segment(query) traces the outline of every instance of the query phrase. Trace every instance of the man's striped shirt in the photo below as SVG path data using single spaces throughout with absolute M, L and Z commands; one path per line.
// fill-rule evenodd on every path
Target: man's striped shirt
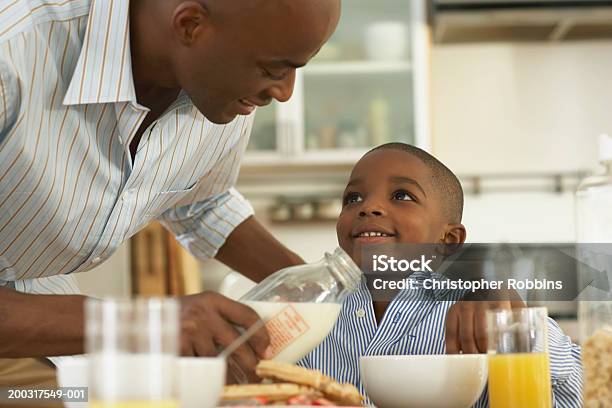
M 214 125 L 198 111 L 184 92 L 143 135 L 133 162 L 129 150 L 130 142 L 149 110 L 137 102 L 132 74 L 129 27 L 129 0 L 0 0 L 0 285 L 31 293 L 68 293 L 77 291 L 71 273 L 91 269 L 111 255 L 119 245 L 154 219 L 158 219 L 199 258 L 212 257 L 235 227 L 252 213 L 252 208 L 233 188 L 252 125 L 253 116 L 240 116 L 227 125 Z

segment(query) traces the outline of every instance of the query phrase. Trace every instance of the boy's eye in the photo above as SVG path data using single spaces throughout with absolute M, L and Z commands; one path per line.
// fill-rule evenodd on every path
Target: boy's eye
M 344 205 L 351 204 L 357 202 L 362 201 L 362 198 L 360 194 L 358 193 L 349 193 L 345 195 L 343 202 Z
M 414 201 L 413 197 L 407 192 L 403 190 L 400 190 L 393 193 L 393 199 L 401 201 Z

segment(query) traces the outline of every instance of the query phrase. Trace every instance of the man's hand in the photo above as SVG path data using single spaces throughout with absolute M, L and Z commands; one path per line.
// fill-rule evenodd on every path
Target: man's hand
M 515 300 L 471 300 L 467 298 L 453 305 L 449 310 L 446 319 L 446 331 L 445 336 L 446 350 L 447 354 L 455 354 L 462 353 L 467 354 L 486 353 L 488 345 L 488 339 L 486 321 L 486 311 L 496 309 L 509 309 L 525 307 L 525 303 L 516 296 L 506 298 Z M 482 297 L 482 294 L 470 297 L 474 299 Z
M 204 292 L 199 294 L 181 297 L 181 354 L 187 356 L 213 356 L 218 354 L 220 350 L 226 348 L 240 335 L 236 327 L 247 329 L 260 320 L 256 312 L 247 306 L 214 292 Z M 260 358 L 271 358 L 271 352 L 269 348 L 270 340 L 266 330 L 263 328 L 258 331 L 244 344 L 236 350 L 232 356 L 250 378 L 255 379 L 254 369 Z

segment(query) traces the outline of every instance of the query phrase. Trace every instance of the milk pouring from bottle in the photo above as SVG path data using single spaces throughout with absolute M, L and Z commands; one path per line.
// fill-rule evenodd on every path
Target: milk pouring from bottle
M 351 293 L 358 290 L 361 280 L 361 271 L 341 248 L 337 248 L 333 254 L 326 253 L 323 259 L 315 263 L 296 266 L 283 269 L 268 277 L 239 300 L 254 309 L 266 323 L 266 327 L 270 336 L 275 360 L 290 363 L 294 363 L 314 349 L 330 332 L 340 312 L 342 302 Z

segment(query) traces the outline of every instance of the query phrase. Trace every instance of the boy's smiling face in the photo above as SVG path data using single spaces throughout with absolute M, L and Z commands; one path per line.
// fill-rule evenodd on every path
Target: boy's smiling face
M 442 207 L 442 202 L 445 198 L 434 188 L 432 171 L 417 157 L 407 152 L 394 149 L 378 149 L 367 154 L 354 167 L 343 196 L 343 207 L 337 223 L 337 235 L 340 246 L 359 264 L 363 245 L 391 243 L 439 243 L 448 232 L 453 232 L 461 224 L 451 224 Z

